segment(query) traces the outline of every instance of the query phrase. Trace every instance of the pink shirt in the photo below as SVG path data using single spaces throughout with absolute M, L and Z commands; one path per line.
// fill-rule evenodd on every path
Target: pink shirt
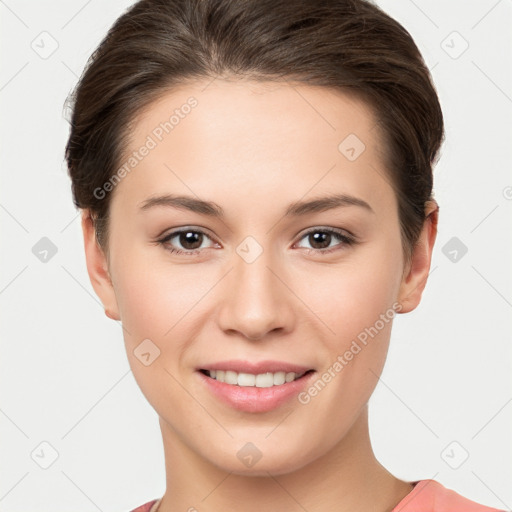
M 482 505 L 463 497 L 454 491 L 446 488 L 441 484 L 434 480 L 427 479 L 415 482 L 411 482 L 414 486 L 413 490 L 407 495 L 393 508 L 392 512 L 505 512 L 504 509 L 496 509 Z M 156 512 L 160 499 L 155 499 L 135 509 L 130 512 Z
M 429 479 L 416 482 L 411 482 L 414 486 L 413 490 L 407 495 L 393 508 L 392 512 L 504 512 L 504 510 L 496 509 L 479 504 L 464 497 L 452 490 L 446 488 L 441 484 L 434 480 Z

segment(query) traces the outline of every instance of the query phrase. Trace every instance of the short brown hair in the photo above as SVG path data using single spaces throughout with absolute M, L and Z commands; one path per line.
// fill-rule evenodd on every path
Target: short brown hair
M 405 28 L 368 0 L 140 0 L 118 18 L 91 57 L 72 95 L 73 109 L 69 139 L 66 146 L 66 156 L 75 206 L 89 209 L 94 219 L 97 239 L 104 250 L 108 250 L 108 222 L 110 194 L 99 200 L 93 192 L 108 181 L 116 171 L 134 119 L 145 107 L 162 94 L 187 81 L 220 77 L 238 77 L 258 81 L 290 81 L 333 88 L 362 98 L 373 109 L 385 140 L 386 156 L 385 168 L 398 199 L 401 234 L 405 258 L 409 260 L 424 223 L 426 203 L 433 198 L 433 171 L 444 136 L 443 115 L 429 71 L 414 41 Z

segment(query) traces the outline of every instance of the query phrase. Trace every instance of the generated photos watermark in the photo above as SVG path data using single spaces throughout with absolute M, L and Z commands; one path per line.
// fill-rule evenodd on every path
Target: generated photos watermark
M 144 144 L 134 151 L 110 178 L 100 187 L 94 189 L 93 194 L 95 198 L 101 200 L 119 184 L 123 178 L 127 176 L 152 150 L 156 148 L 163 139 L 168 134 L 184 119 L 191 113 L 192 109 L 198 106 L 198 100 L 193 96 L 188 98 L 186 103 L 175 109 L 169 119 L 162 122 L 152 130 L 152 131 L 146 138 Z
M 382 313 L 372 326 L 366 328 L 357 335 L 356 339 L 352 340 L 350 347 L 341 355 L 338 355 L 336 359 L 327 369 L 309 388 L 298 395 L 298 399 L 300 403 L 306 405 L 325 388 L 327 384 L 333 380 L 354 358 L 358 354 L 367 346 L 369 341 L 375 337 L 402 309 L 402 305 L 396 301 L 385 313 Z

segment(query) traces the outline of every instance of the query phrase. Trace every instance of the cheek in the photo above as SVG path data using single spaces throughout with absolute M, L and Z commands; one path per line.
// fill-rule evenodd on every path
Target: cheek
M 135 234 L 131 236 L 119 237 L 111 243 L 116 248 L 112 252 L 112 265 L 115 270 L 115 287 L 117 301 L 122 319 L 128 330 L 132 328 L 145 336 L 151 335 L 161 338 L 172 327 L 188 299 L 191 290 L 190 281 L 188 287 L 184 286 L 184 280 L 179 266 L 173 266 L 162 257 L 155 258 L 155 254 L 159 254 L 161 249 L 152 245 L 130 245 L 128 239 L 138 239 Z
M 116 263 L 116 296 L 124 328 L 124 337 L 128 356 L 133 358 L 133 350 L 145 339 L 151 340 L 160 350 L 159 363 L 170 369 L 178 367 L 188 344 L 198 337 L 202 323 L 197 321 L 197 316 L 201 313 L 205 303 L 202 299 L 216 283 L 216 276 L 200 271 L 193 265 L 181 265 L 173 264 L 160 255 L 157 259 L 147 254 L 158 252 L 153 248 L 147 249 L 133 249 L 117 254 L 123 254 Z
M 358 258 L 357 263 L 326 270 L 315 278 L 315 288 L 309 287 L 309 306 L 330 329 L 322 328 L 324 346 L 318 348 L 325 351 L 323 359 L 324 364 L 317 379 L 301 398 L 303 403 L 310 403 L 310 415 L 320 418 L 329 417 L 332 425 L 325 439 L 327 444 L 346 432 L 370 397 L 377 383 L 386 359 L 393 320 L 398 309 L 394 307 L 398 267 L 394 258 L 383 251 L 374 251 L 365 258 Z M 302 293 L 308 293 L 308 287 L 304 286 Z
M 313 273 L 305 269 L 301 278 L 295 281 L 302 284 L 297 293 L 325 325 L 328 337 L 343 343 L 356 337 L 361 331 L 375 323 L 395 302 L 399 288 L 400 265 L 392 251 L 388 251 L 385 244 L 374 244 L 338 265 L 320 267 Z
M 310 307 L 329 329 L 322 327 L 325 354 L 323 371 L 329 373 L 318 376 L 321 381 L 317 387 L 323 389 L 322 381 L 326 383 L 326 391 L 321 393 L 322 397 L 314 406 L 318 411 L 325 407 L 324 414 L 335 414 L 339 426 L 345 423 L 344 414 L 348 411 L 357 411 L 369 398 L 378 380 L 386 359 L 393 320 L 399 310 L 396 303 L 400 272 L 400 260 L 395 257 L 396 247 L 384 242 L 370 245 L 346 264 L 336 267 L 322 267 L 322 272 L 315 274 L 314 287 L 311 278 L 305 281 L 301 293 L 306 297 Z M 329 410 L 334 402 L 341 407 L 339 414 Z M 313 388 L 312 396 L 317 392 Z
M 116 295 L 123 325 L 123 333 L 126 352 L 133 375 L 141 391 L 159 414 L 164 414 L 169 403 L 179 404 L 184 402 L 183 389 L 177 384 L 178 374 L 177 369 L 190 339 L 194 339 L 195 335 L 188 321 L 193 315 L 193 311 L 187 313 L 200 297 L 199 289 L 196 294 L 190 288 L 190 279 L 188 279 L 189 287 L 185 286 L 185 278 L 179 270 L 155 266 L 142 251 L 132 250 L 118 258 L 115 277 Z M 144 361 L 143 353 L 149 353 L 149 360 Z

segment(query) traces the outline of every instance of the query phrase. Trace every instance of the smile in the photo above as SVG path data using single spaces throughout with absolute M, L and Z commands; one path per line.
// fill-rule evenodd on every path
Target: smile
M 195 373 L 199 378 L 208 394 L 231 408 L 250 413 L 262 413 L 272 411 L 289 402 L 307 387 L 315 376 L 317 371 L 296 365 L 285 364 L 277 362 L 253 364 L 237 362 L 225 362 L 208 369 L 198 369 Z
M 220 382 L 241 387 L 250 387 L 267 388 L 281 385 L 292 382 L 300 378 L 308 372 L 304 372 L 300 373 L 280 371 L 274 373 L 268 372 L 256 374 L 248 373 L 238 373 L 234 371 L 226 370 L 200 370 L 207 376 Z

